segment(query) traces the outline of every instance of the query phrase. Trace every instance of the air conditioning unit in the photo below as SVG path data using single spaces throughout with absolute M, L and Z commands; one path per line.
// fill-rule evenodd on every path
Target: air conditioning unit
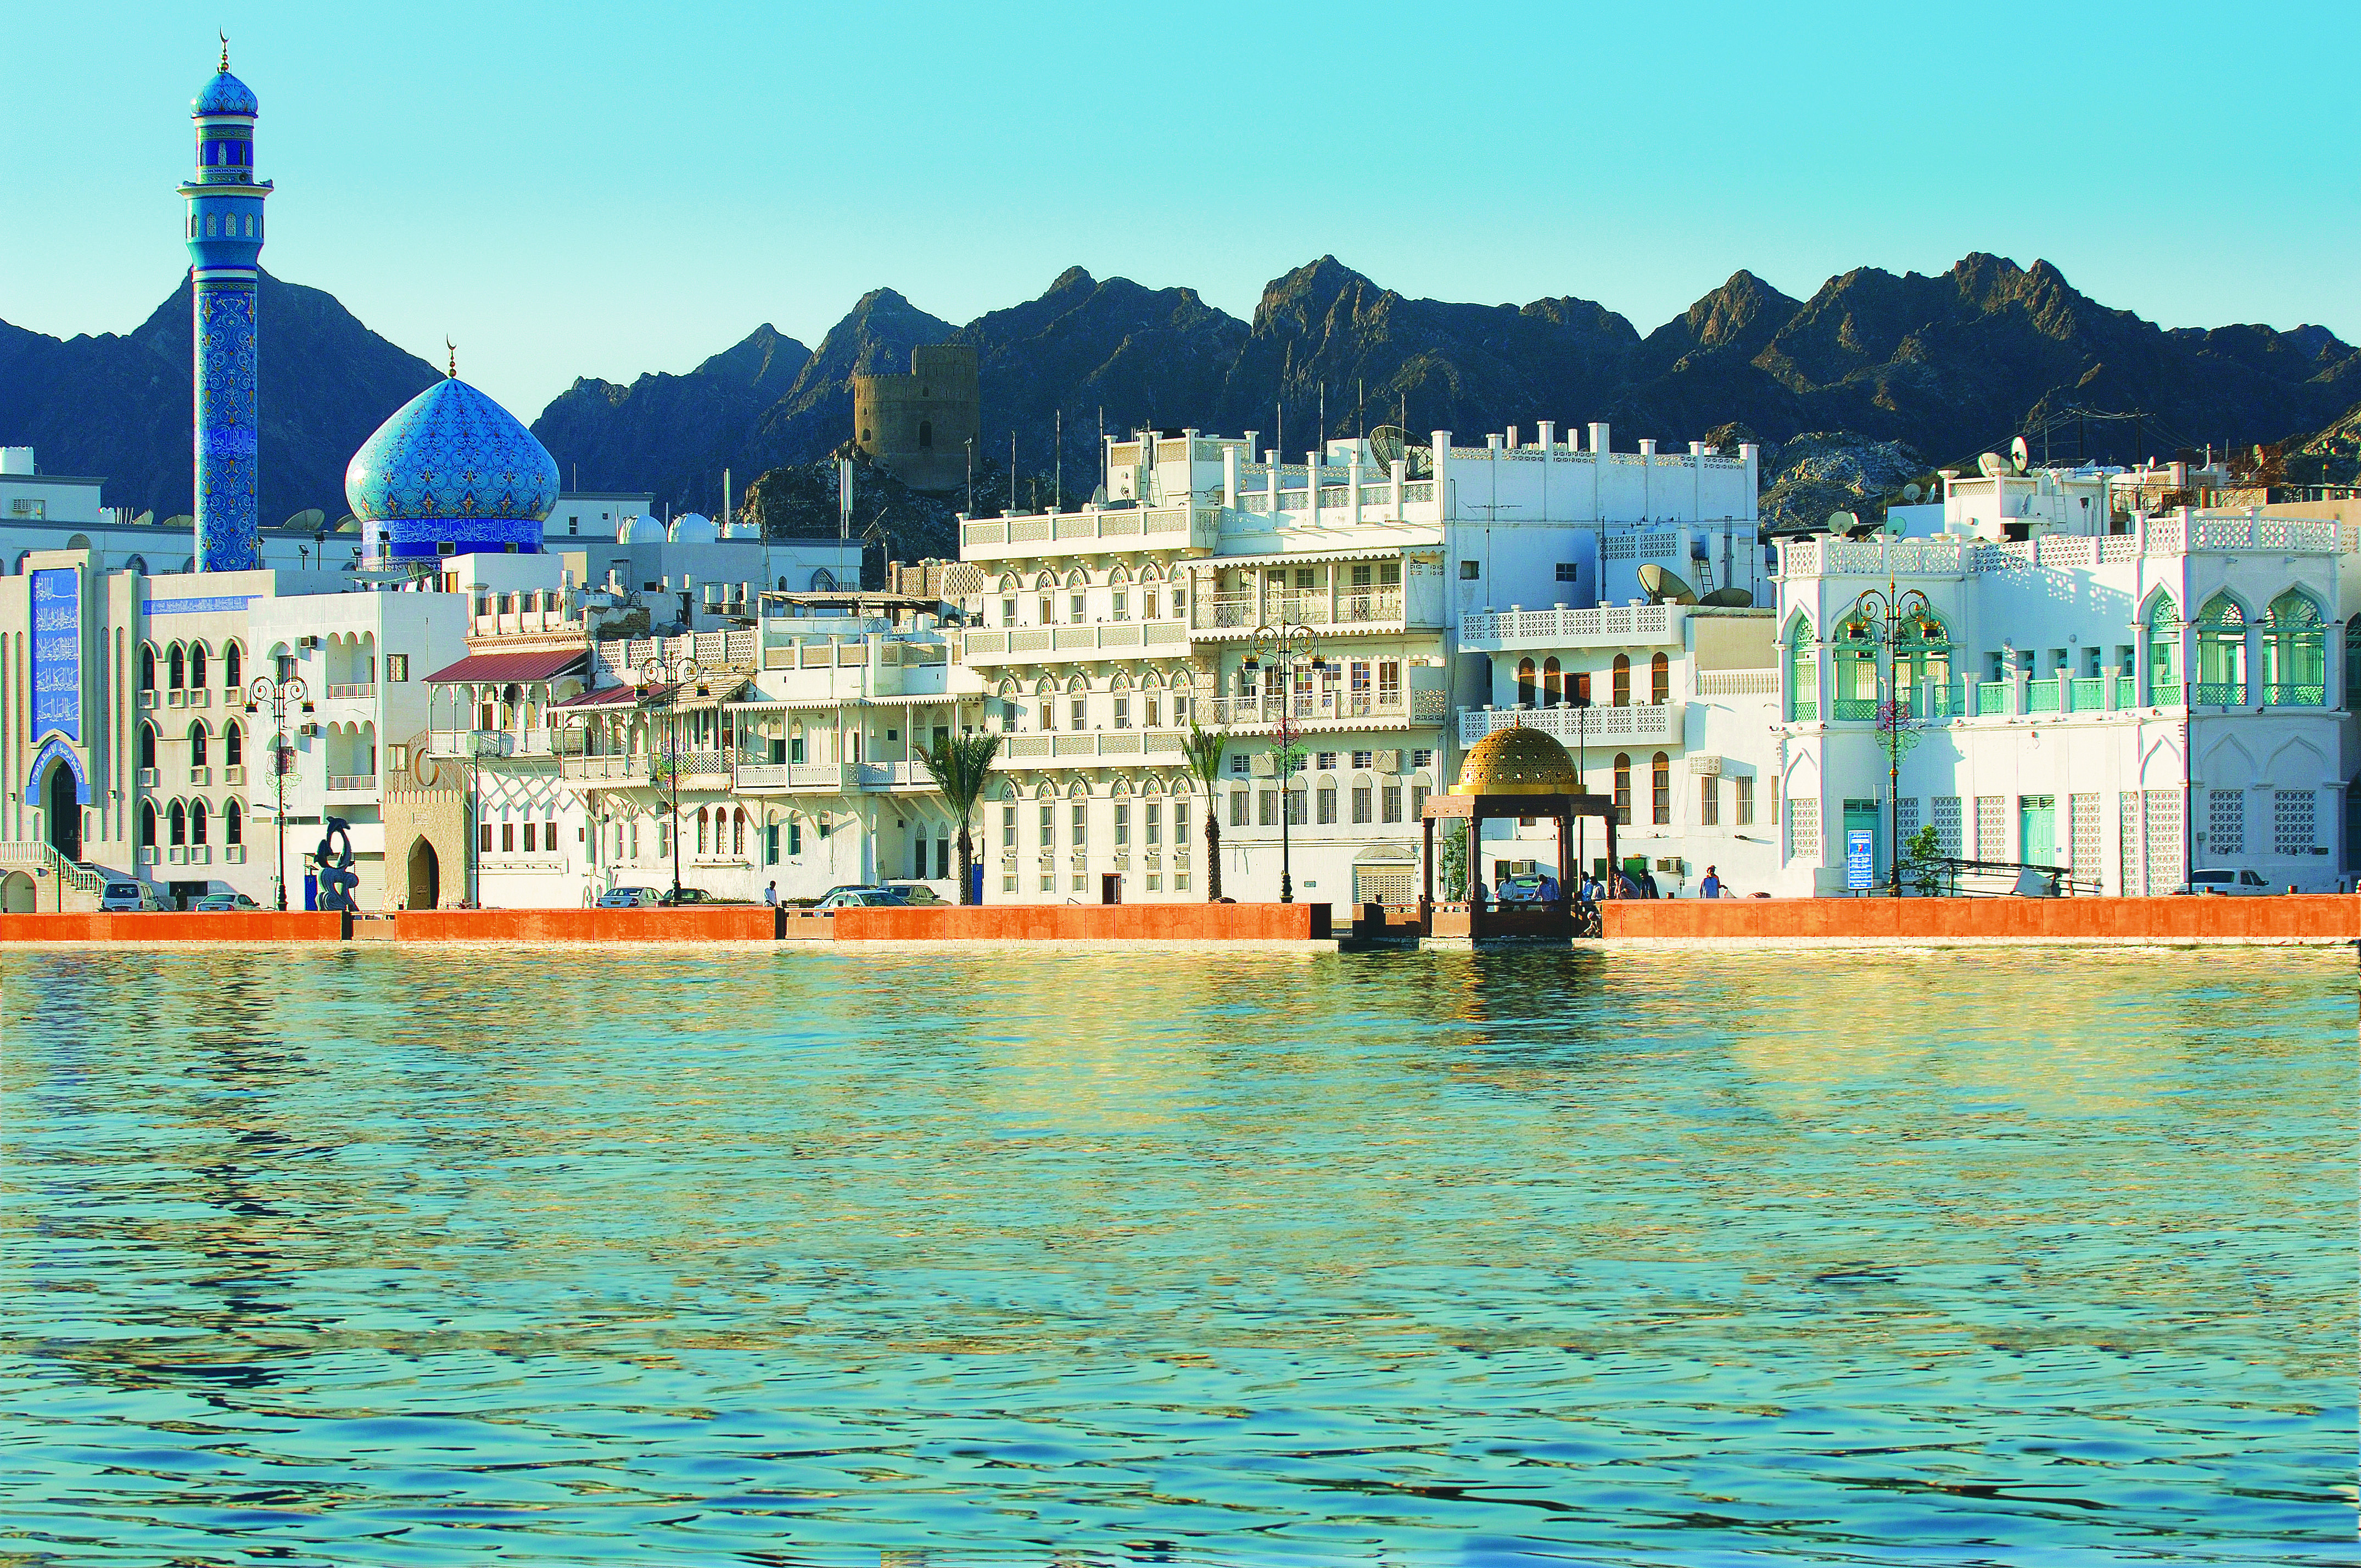
M 298 647 L 304 650 L 317 650 L 321 644 L 320 637 L 313 635 L 307 635 L 298 638 Z
M 298 725 L 296 732 L 300 737 L 310 738 L 316 737 L 319 732 L 319 726 L 315 723 L 305 723 Z

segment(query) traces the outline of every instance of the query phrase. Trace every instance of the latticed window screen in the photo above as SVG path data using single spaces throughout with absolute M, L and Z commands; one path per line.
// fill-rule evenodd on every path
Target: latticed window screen
M 2179 890 L 2184 879 L 2182 797 L 2178 790 L 2155 790 L 2145 792 L 2143 840 L 2147 889 L 2150 895 L 2168 895 Z
M 1897 844 L 1906 846 L 1910 839 L 1921 828 L 1922 803 L 1920 797 L 1898 797 L 1895 806 L 1895 822 Z
M 2242 856 L 2246 853 L 2245 817 L 2246 798 L 2244 790 L 2216 789 L 2208 792 L 2206 824 L 2207 834 L 2206 853 L 2208 859 Z
M 1984 861 L 2006 861 L 2008 857 L 2007 834 L 2007 801 L 2005 796 L 1976 796 L 1975 838 L 1974 858 Z
M 2103 879 L 2102 796 L 2092 793 L 2070 797 L 2070 830 L 2071 875 L 2079 885 L 2095 891 Z
M 2316 793 L 2309 790 L 2279 790 L 2273 795 L 2273 853 L 2279 856 L 2309 855 L 2316 841 Z
M 2142 796 L 2136 792 L 2124 792 L 2119 798 L 2119 889 L 2125 897 L 2138 895 L 2145 891 L 2144 858 L 2141 852 L 2142 823 Z
M 1945 856 L 1955 859 L 1962 857 L 1961 798 L 1954 796 L 1937 796 L 1932 799 L 1932 824 L 1935 828 L 1938 851 Z
M 1819 811 L 1819 801 L 1816 798 L 1791 798 L 1788 803 L 1790 859 L 1817 865 L 1821 857 Z

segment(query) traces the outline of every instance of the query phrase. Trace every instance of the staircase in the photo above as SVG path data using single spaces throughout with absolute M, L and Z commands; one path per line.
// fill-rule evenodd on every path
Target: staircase
M 34 911 L 96 912 L 106 879 L 104 873 L 66 860 L 48 843 L 38 841 L 0 841 L 0 883 L 15 872 L 30 876 L 35 887 Z

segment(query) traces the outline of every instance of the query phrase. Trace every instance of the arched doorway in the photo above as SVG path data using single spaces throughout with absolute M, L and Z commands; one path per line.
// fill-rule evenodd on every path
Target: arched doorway
M 23 872 L 11 872 L 0 878 L 0 913 L 33 913 L 37 906 L 37 890 L 33 878 Z
M 405 906 L 410 909 L 433 909 L 439 906 L 439 861 L 431 841 L 422 839 L 414 844 L 408 860 L 408 894 Z
M 73 771 L 63 760 L 53 762 L 42 793 L 47 815 L 47 841 L 68 861 L 79 861 L 82 854 L 82 814 Z

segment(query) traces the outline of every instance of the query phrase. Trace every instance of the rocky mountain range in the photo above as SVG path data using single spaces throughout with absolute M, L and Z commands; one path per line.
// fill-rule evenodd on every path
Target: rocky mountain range
M 1839 490 L 1850 471 L 1963 462 L 2026 430 L 2048 429 L 2053 455 L 2125 461 L 2187 447 L 2305 442 L 2361 401 L 2361 353 L 2320 326 L 2165 329 L 2080 294 L 2053 266 L 1973 254 L 1938 276 L 1855 269 L 1798 302 L 1744 270 L 1645 335 L 1622 315 L 1575 295 L 1493 306 L 1407 298 L 1325 257 L 1271 281 L 1249 321 L 1230 316 L 1186 288 L 1152 289 L 1070 268 L 1039 297 L 959 325 L 928 314 L 889 288 L 867 293 L 813 350 L 765 324 L 685 374 L 645 374 L 628 385 L 583 378 L 551 401 L 532 426 L 578 488 L 652 489 L 672 506 L 712 510 L 727 466 L 743 489 L 765 473 L 821 459 L 851 433 L 852 374 L 906 369 L 910 347 L 933 341 L 972 344 L 980 353 L 986 468 L 1005 497 L 1010 433 L 1020 474 L 1048 479 L 1060 461 L 1069 502 L 1087 495 L 1096 475 L 1096 430 L 1187 425 L 1260 435 L 1296 453 L 1330 434 L 1390 422 L 1475 438 L 1511 424 L 1612 422 L 1616 443 L 1753 437 L 1775 447 L 1810 435 L 1799 478 Z M 177 512 L 189 509 L 189 299 L 187 281 L 134 333 L 60 340 L 0 323 L 0 443 L 37 444 L 44 469 L 105 475 L 108 502 Z M 375 336 L 325 292 L 263 278 L 264 515 L 271 521 L 311 504 L 339 513 L 344 463 L 378 422 L 434 378 L 434 367 Z M 1065 446 L 1053 454 L 1052 427 L 1063 412 Z

